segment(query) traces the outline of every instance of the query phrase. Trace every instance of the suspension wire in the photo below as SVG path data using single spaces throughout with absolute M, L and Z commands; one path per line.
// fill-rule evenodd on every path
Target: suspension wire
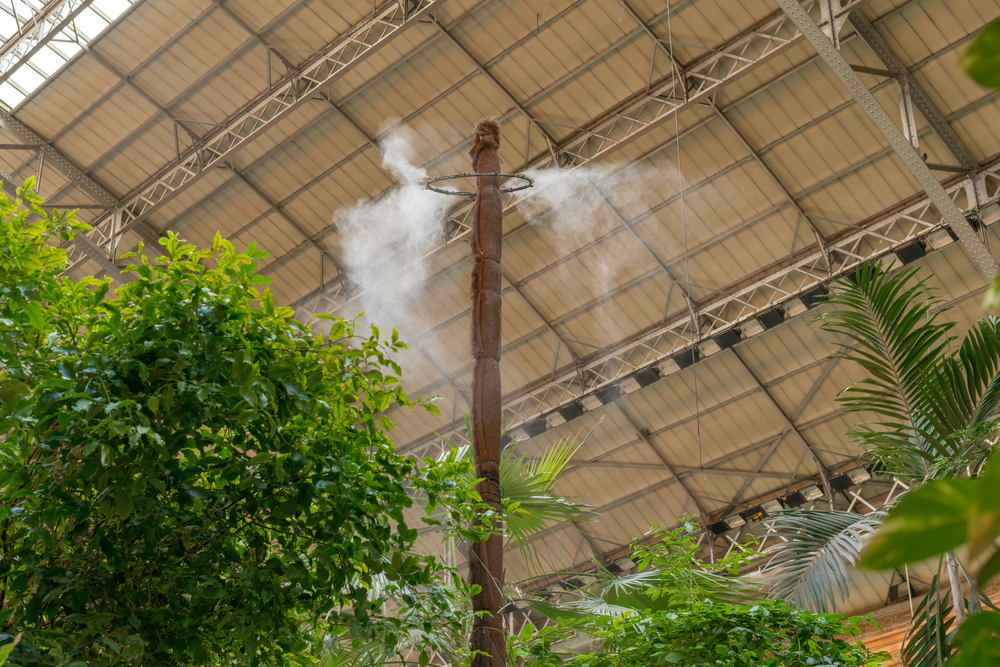
M 674 101 L 673 117 L 675 129 L 676 161 L 678 173 L 679 192 L 686 287 L 686 293 L 690 322 L 690 330 L 692 342 L 691 355 L 694 385 L 696 428 L 698 451 L 698 467 L 704 471 L 700 421 L 700 403 L 698 393 L 697 364 L 697 346 L 693 344 L 697 336 L 697 331 L 692 299 L 685 211 L 685 188 L 681 166 L 681 156 L 679 124 L 679 106 L 676 102 L 677 98 L 676 93 L 679 68 L 676 64 L 674 56 L 671 16 L 671 1 L 667 0 L 667 18 L 669 57 L 671 61 L 671 75 L 672 79 L 671 96 Z

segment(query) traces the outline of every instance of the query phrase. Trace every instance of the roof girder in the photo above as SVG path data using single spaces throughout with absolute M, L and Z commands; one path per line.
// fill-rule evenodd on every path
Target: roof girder
M 679 113 L 691 108 L 756 68 L 792 47 L 801 39 L 801 33 L 796 32 L 788 37 L 782 35 L 790 24 L 785 14 L 778 12 L 682 71 L 682 82 L 692 79 L 696 82 L 693 90 L 686 90 L 683 99 L 669 97 L 676 87 L 674 74 L 659 82 L 656 86 L 612 107 L 587 124 L 584 128 L 556 146 L 554 152 L 569 159 L 562 167 L 571 169 L 588 164 L 621 148 L 672 118 L 675 110 Z M 446 223 L 449 237 L 443 241 L 438 233 L 423 240 L 424 251 L 416 257 L 406 248 L 389 245 L 385 251 L 393 258 L 372 269 L 377 274 L 360 281 L 367 286 L 378 285 L 464 239 L 471 233 L 469 218 L 472 208 L 470 204 L 463 204 L 452 210 Z M 332 304 L 323 309 L 336 310 L 364 294 L 364 290 L 348 295 L 345 290 L 333 288 L 325 294 L 311 295 L 299 300 L 294 306 L 308 313 L 317 312 L 315 305 L 319 300 Z M 553 164 L 552 155 L 544 154 L 525 165 L 524 169 L 539 169 Z M 842 14 L 857 7 L 868 0 L 848 0 Z M 505 211 L 514 206 L 515 198 L 509 196 L 505 204 Z M 749 57 L 745 55 L 752 46 L 756 55 Z M 386 273 L 384 266 L 396 267 Z
M 110 215 L 96 221 L 88 235 L 101 247 L 109 248 L 116 238 L 125 232 L 133 229 L 147 217 L 217 167 L 221 166 L 235 153 L 259 137 L 276 123 L 310 100 L 317 91 L 322 90 L 366 59 L 438 6 L 444 0 L 418 0 L 415 9 L 409 12 L 404 3 L 388 2 L 375 15 L 348 31 L 327 48 L 235 114 L 224 124 L 186 152 L 176 164 L 166 166 L 163 170 L 123 199 L 121 209 L 122 225 L 117 229 L 112 228 Z

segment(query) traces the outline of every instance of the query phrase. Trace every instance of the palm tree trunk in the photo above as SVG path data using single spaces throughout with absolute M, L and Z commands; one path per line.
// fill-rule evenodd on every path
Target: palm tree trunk
M 947 571 L 949 578 L 953 607 L 957 626 L 961 626 L 966 619 L 966 611 L 965 600 L 962 590 L 959 572 L 958 562 L 953 552 L 948 552 L 946 556 L 947 567 Z

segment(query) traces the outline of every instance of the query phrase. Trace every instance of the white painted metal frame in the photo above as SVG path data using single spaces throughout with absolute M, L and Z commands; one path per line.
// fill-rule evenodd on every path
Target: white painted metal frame
M 176 163 L 172 164 L 124 199 L 119 210 L 121 224 L 115 224 L 116 213 L 110 213 L 97 221 L 88 236 L 109 255 L 117 238 L 141 224 L 147 217 L 213 169 L 224 165 L 231 156 L 257 138 L 290 113 L 307 102 L 317 93 L 341 77 L 441 4 L 445 0 L 417 0 L 414 9 L 407 9 L 407 3 L 388 2 L 376 13 L 283 80 L 185 153 Z
M 907 169 L 923 189 L 971 256 L 977 267 L 988 280 L 1000 273 L 1000 268 L 963 214 L 925 163 L 912 143 L 897 126 L 833 43 L 796 0 L 777 0 L 778 4 L 843 84 L 902 161 Z
M 85 9 L 92 4 L 95 0 L 51 0 L 39 10 L 27 25 L 22 27 L 19 33 L 11 37 L 0 49 L 0 84 L 6 81 L 22 66 L 54 37 L 67 27 Z

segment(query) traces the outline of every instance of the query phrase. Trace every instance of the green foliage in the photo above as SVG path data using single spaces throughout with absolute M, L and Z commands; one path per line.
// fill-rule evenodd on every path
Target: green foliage
M 861 560 L 860 565 L 887 569 L 948 552 L 969 538 L 974 541 L 974 553 L 1000 534 L 991 512 L 968 519 L 964 507 L 978 502 L 981 486 L 972 480 L 948 478 L 958 473 L 976 475 L 993 448 L 998 428 L 993 420 L 1000 401 L 1000 320 L 991 317 L 975 323 L 959 346 L 950 332 L 954 324 L 942 318 L 947 309 L 913 267 L 890 274 L 873 264 L 865 264 L 853 277 L 839 280 L 829 302 L 835 307 L 817 318 L 823 329 L 846 339 L 836 357 L 855 362 L 866 371 L 866 378 L 841 392 L 838 400 L 851 412 L 876 414 L 874 421 L 860 423 L 849 433 L 868 453 L 883 463 L 886 473 L 918 485 L 930 480 L 941 480 L 909 492 L 891 512 Z M 863 518 L 839 513 L 793 512 L 778 518 L 788 542 L 777 548 L 776 590 L 781 594 L 802 592 L 800 602 L 822 609 L 833 608 L 838 591 L 845 598 L 849 581 L 847 567 L 856 563 L 863 536 L 879 525 L 886 516 L 884 508 Z M 947 614 L 954 603 L 978 610 L 977 597 L 969 604 L 959 596 L 946 605 L 936 588 L 915 617 L 904 650 L 909 665 L 940 664 L 947 656 L 953 634 Z M 934 488 L 935 498 L 927 497 L 926 488 Z
M 842 602 L 848 598 L 850 583 L 850 567 L 856 565 L 860 557 L 865 537 L 872 534 L 886 515 L 884 510 L 861 516 L 852 512 L 825 510 L 796 510 L 775 513 L 766 519 L 774 528 L 773 537 L 784 542 L 770 550 L 774 555 L 767 564 L 768 579 L 774 583 L 772 596 L 792 602 L 796 607 L 824 612 L 836 609 L 837 596 Z
M 697 558 L 699 550 L 694 525 L 686 519 L 677 528 L 671 529 L 655 526 L 632 545 L 632 559 L 639 565 L 636 573 L 618 576 L 602 568 L 586 573 L 572 575 L 581 581 L 579 587 L 564 594 L 565 599 L 557 604 L 541 598 L 527 598 L 527 602 L 539 612 L 558 622 L 573 623 L 604 616 L 619 616 L 647 610 L 678 610 L 704 600 L 716 602 L 746 602 L 754 600 L 760 587 L 736 576 L 744 565 L 750 565 L 752 558 L 761 555 L 749 550 L 731 552 L 715 563 L 712 568 L 703 567 Z
M 539 667 L 558 664 L 576 667 L 645 667 L 649 665 L 720 666 L 727 667 L 825 665 L 875 665 L 887 656 L 871 652 L 862 645 L 837 638 L 856 633 L 859 619 L 844 620 L 842 616 L 794 610 L 785 601 L 761 601 L 750 598 L 753 589 L 735 574 L 756 554 L 730 554 L 717 564 L 719 571 L 713 572 L 696 560 L 697 548 L 690 523 L 677 530 L 654 529 L 646 540 L 636 546 L 634 557 L 639 563 L 640 573 L 615 579 L 609 574 L 594 576 L 594 582 L 575 594 L 570 602 L 535 606 L 560 622 L 558 626 L 535 631 L 529 628 L 508 642 L 511 661 L 524 660 L 524 666 Z M 574 634 L 586 634 L 599 649 L 581 653 L 562 651 L 556 642 Z
M 988 88 L 1000 88 L 1000 21 L 995 21 L 981 30 L 969 47 L 962 60 L 962 66 L 973 79 L 982 86 Z
M 582 667 L 645 667 L 649 665 L 678 665 L 686 667 L 797 667 L 801 665 L 877 665 L 888 656 L 871 652 L 860 643 L 840 639 L 839 635 L 856 633 L 858 618 L 847 621 L 837 615 L 820 615 L 794 609 L 778 601 L 763 601 L 753 606 L 704 602 L 682 611 L 656 611 L 634 616 L 604 618 L 592 634 L 602 645 L 601 650 L 562 659 L 561 664 Z M 556 664 L 560 657 L 553 652 L 533 651 L 535 645 L 529 644 L 511 656 L 512 660 L 522 657 L 529 666 Z
M 423 619 L 384 616 L 382 606 L 391 597 L 420 610 L 420 598 L 438 587 L 440 564 L 411 554 L 417 532 L 404 517 L 412 484 L 434 513 L 445 500 L 451 517 L 472 519 L 462 504 L 476 494 L 455 479 L 468 465 L 427 463 L 423 474 L 415 475 L 415 462 L 396 453 L 384 430 L 392 424 L 383 414 L 391 404 L 416 405 L 401 389 L 399 368 L 390 356 L 404 344 L 358 334 L 352 322 L 333 318 L 329 340 L 314 335 L 259 286 L 270 281 L 255 272 L 263 253 L 252 244 L 242 253 L 217 235 L 211 250 L 199 250 L 173 236 L 161 241 L 170 257 L 128 267 L 136 279 L 110 294 L 110 281 L 65 279 L 66 253 L 50 241 L 85 228 L 72 214 L 48 217 L 34 192 L 21 192 L 30 209 L 0 198 L 0 435 L 0 620 L 6 633 L 24 632 L 10 659 L 18 665 L 185 665 L 205 662 L 254 665 L 305 662 L 327 632 L 379 637 L 389 647 Z
M 987 580 L 1000 572 L 1000 557 L 993 543 L 1000 535 L 1000 457 L 994 456 L 979 478 L 951 478 L 932 481 L 906 494 L 892 510 L 866 551 L 861 561 L 862 566 L 874 569 L 897 568 L 949 552 L 964 544 L 968 544 L 968 559 L 974 560 L 983 553 L 995 552 L 979 573 L 980 583 L 985 584 Z
M 506 547 L 516 543 L 526 564 L 537 563 L 536 553 L 530 539 L 546 530 L 551 522 L 558 523 L 588 520 L 592 514 L 587 505 L 575 502 L 554 492 L 554 484 L 585 441 L 586 437 L 577 444 L 575 436 L 552 443 L 537 459 L 516 455 L 516 441 L 503 450 L 499 466 L 499 472 Z M 472 462 L 472 445 L 458 446 L 449 442 L 453 447 L 438 460 L 460 462 Z M 465 417 L 468 438 L 471 444 L 473 438 L 471 416 L 466 412 Z M 475 482 L 471 469 L 461 481 L 469 486 Z

